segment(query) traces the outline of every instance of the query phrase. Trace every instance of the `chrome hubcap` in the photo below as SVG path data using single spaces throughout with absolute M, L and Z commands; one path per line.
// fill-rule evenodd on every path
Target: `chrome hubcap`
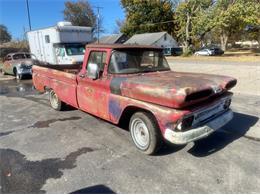
M 148 148 L 149 144 L 149 141 L 150 137 L 148 129 L 146 125 L 140 118 L 137 118 L 133 120 L 131 126 L 131 133 L 134 141 L 136 145 L 140 148 L 144 150 Z
M 50 93 L 50 102 L 52 106 L 52 107 L 57 108 L 58 106 L 58 98 L 56 94 L 52 91 Z

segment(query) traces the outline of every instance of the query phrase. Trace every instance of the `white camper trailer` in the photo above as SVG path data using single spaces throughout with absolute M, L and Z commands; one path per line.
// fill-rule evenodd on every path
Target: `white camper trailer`
M 29 43 L 30 51 L 36 56 L 38 60 L 51 64 L 73 64 L 82 63 L 84 56 L 85 49 L 85 45 L 93 41 L 93 33 L 91 27 L 74 26 L 69 22 L 58 22 L 56 26 L 27 32 L 27 35 Z

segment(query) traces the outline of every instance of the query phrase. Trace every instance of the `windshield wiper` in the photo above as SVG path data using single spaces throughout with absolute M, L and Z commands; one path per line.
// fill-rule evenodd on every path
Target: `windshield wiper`
M 146 69 L 141 71 L 143 73 L 151 72 L 155 72 L 157 70 L 150 69 Z

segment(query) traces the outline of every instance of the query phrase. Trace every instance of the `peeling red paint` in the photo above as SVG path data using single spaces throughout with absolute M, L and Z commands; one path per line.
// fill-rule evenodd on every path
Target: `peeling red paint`
M 115 46 L 102 45 L 98 46 L 87 46 L 85 57 L 82 67 L 68 66 L 54 69 L 49 66 L 45 67 L 37 66 L 33 66 L 33 83 L 37 90 L 44 91 L 46 87 L 53 89 L 60 99 L 64 102 L 84 111 L 92 114 L 116 124 L 118 123 L 125 109 L 132 108 L 140 109 L 148 111 L 154 115 L 163 134 L 167 127 L 173 125 L 184 116 L 201 109 L 208 107 L 218 101 L 220 97 L 230 96 L 231 94 L 227 92 L 230 88 L 234 87 L 236 83 L 236 79 L 225 76 L 202 74 L 167 71 L 150 73 L 117 75 L 109 74 L 107 70 L 110 59 L 111 52 L 115 49 L 127 49 L 127 46 Z M 107 53 L 106 62 L 103 73 L 100 78 L 95 80 L 86 77 L 88 57 L 91 51 L 102 51 Z M 136 49 L 143 48 L 140 46 L 136 46 Z M 135 48 L 133 45 L 131 49 Z

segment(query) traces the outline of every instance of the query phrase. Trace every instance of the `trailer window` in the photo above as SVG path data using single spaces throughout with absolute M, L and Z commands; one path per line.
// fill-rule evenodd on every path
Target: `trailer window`
M 45 41 L 46 43 L 50 43 L 50 39 L 49 35 L 45 35 Z

